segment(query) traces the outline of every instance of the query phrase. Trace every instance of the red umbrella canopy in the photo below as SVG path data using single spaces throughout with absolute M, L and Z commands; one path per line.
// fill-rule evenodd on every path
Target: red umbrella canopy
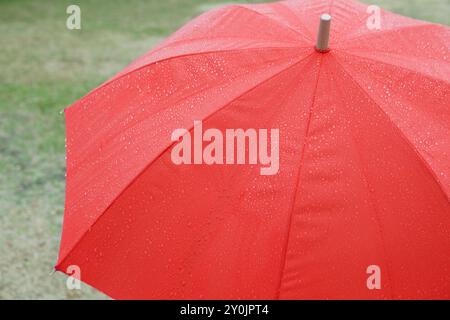
M 366 5 L 350 1 L 302 0 L 252 5 L 230 5 L 201 15 L 113 78 L 65 110 L 67 129 L 67 187 L 63 230 L 57 269 L 67 273 L 70 266 L 79 266 L 81 280 L 117 299 L 164 299 L 311 299 L 450 298 L 450 28 L 381 11 L 378 22 Z M 329 12 L 332 21 L 328 51 L 315 50 L 320 15 Z

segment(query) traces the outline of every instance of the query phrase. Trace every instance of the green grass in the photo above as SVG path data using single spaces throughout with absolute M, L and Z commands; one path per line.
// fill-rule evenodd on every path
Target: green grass
M 200 12 L 226 1 L 180 0 L 82 0 L 78 1 L 42 0 L 0 0 L 0 238 L 0 298 L 104 298 L 101 294 L 84 285 L 82 291 L 74 293 L 65 289 L 65 277 L 60 274 L 50 275 L 57 256 L 64 203 L 64 120 L 61 111 L 84 94 L 110 77 Z M 450 7 L 449 0 L 383 0 L 370 2 L 409 16 L 449 25 Z M 70 31 L 65 28 L 66 7 L 73 3 L 80 5 L 82 12 L 82 30 Z

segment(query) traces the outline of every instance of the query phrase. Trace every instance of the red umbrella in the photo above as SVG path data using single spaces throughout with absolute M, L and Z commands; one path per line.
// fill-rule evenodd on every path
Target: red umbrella
M 244 299 L 359 298 L 450 298 L 450 28 L 381 11 L 380 18 L 365 5 L 348 1 L 309 1 L 305 0 L 253 5 L 230 5 L 204 14 L 182 28 L 157 48 L 137 60 L 122 72 L 66 109 L 67 135 L 67 182 L 65 215 L 57 269 L 66 273 L 70 266 L 80 267 L 81 280 L 115 298 Z M 317 43 L 320 15 L 326 12 L 333 16 L 328 47 L 329 16 L 324 15 Z

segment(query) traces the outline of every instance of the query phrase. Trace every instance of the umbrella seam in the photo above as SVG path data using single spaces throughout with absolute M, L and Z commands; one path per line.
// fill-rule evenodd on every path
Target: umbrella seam
M 200 91 L 197 91 L 183 98 L 181 98 L 175 101 L 173 104 L 176 104 L 182 100 L 184 100 L 188 98 L 190 98 L 198 94 L 199 94 Z M 167 107 L 163 108 L 154 113 L 152 113 L 148 115 L 149 117 L 159 113 L 163 111 L 168 109 L 170 107 Z M 230 80 L 233 81 L 237 81 L 237 80 L 248 76 L 247 74 L 244 74 Z M 83 162 L 88 155 L 85 155 L 78 160 L 81 162 Z M 228 82 L 224 82 L 224 83 L 217 84 L 217 87 L 219 87 L 227 83 Z M 90 142 L 86 142 L 85 148 L 86 147 L 90 146 Z M 133 125 L 137 125 L 140 123 L 138 122 Z M 114 137 L 118 135 L 118 133 L 115 135 L 111 137 Z M 133 126 L 129 127 L 132 128 L 132 127 Z M 216 87 L 215 85 L 214 88 Z
M 370 184 L 368 176 L 364 165 L 362 160 L 362 156 L 360 150 L 359 150 L 357 141 L 354 135 L 353 129 L 351 127 L 349 131 L 355 147 L 357 155 L 357 160 L 360 165 L 367 194 L 373 210 L 375 214 L 375 219 L 377 226 L 377 230 L 381 240 L 381 245 L 383 253 L 385 258 L 386 268 L 386 272 L 388 280 L 389 286 L 388 286 L 391 299 L 395 298 L 394 292 L 394 288 L 390 270 L 391 268 L 390 266 L 391 264 L 387 253 L 385 237 L 381 227 L 381 220 L 379 216 L 379 211 L 373 198 L 370 191 Z M 344 74 L 346 72 L 343 70 Z M 345 115 L 347 113 L 344 111 Z
M 284 247 L 283 247 L 280 272 L 278 286 L 276 293 L 275 299 L 280 300 L 282 282 L 285 268 L 286 266 L 287 254 L 291 231 L 293 214 L 295 205 L 297 198 L 297 192 L 299 188 L 300 182 L 300 178 L 304 162 L 304 157 L 308 139 L 312 118 L 312 114 L 313 108 L 315 104 L 317 96 L 316 95 L 320 78 L 320 74 L 322 66 L 323 60 L 323 55 L 320 55 L 320 62 L 317 74 L 317 77 L 313 94 L 313 97 L 309 111 L 307 126 L 305 132 L 305 136 L 301 153 L 299 167 L 296 180 L 292 203 L 289 215 L 289 218 L 287 228 L 287 233 Z
M 252 12 L 265 18 L 269 20 L 274 22 L 277 25 L 283 28 L 285 28 L 292 31 L 298 35 L 302 36 L 302 37 L 306 35 L 302 34 L 293 28 L 287 25 L 285 25 L 276 20 L 269 16 L 250 8 L 243 5 L 235 4 L 236 5 L 232 5 L 229 7 L 234 7 L 244 9 L 248 11 Z M 313 39 L 309 39 L 307 40 L 311 40 Z
M 240 37 L 226 36 L 219 36 L 217 37 L 211 38 L 211 41 L 219 40 L 223 41 L 224 40 L 240 40 L 259 41 L 279 43 L 287 44 L 298 44 L 298 42 L 294 41 L 295 40 L 285 41 L 277 41 L 270 39 L 257 39 L 249 37 L 245 37 L 239 36 Z M 178 40 L 164 43 L 163 45 L 155 48 L 151 53 L 156 53 L 163 50 L 167 48 L 171 48 L 175 46 L 185 44 L 190 42 L 203 41 L 206 39 L 203 37 L 198 37 L 196 38 L 190 38 L 182 40 Z M 294 48 L 298 46 L 294 45 Z
M 353 55 L 361 58 L 370 59 L 377 62 L 382 62 L 387 64 L 391 64 L 382 60 L 377 60 L 376 58 L 363 56 L 361 53 L 363 54 L 369 52 L 379 53 L 383 54 L 388 55 L 394 58 L 405 58 L 405 56 L 398 53 L 370 48 L 370 50 L 365 51 L 367 50 L 359 51 L 353 51 L 355 48 L 335 48 L 332 50 L 336 51 L 340 51 L 350 55 Z M 430 62 L 445 63 L 446 65 L 450 65 L 450 61 L 448 62 L 438 58 L 433 58 L 422 55 L 414 55 L 414 57 L 418 57 L 420 59 L 424 59 L 432 61 Z M 415 70 L 410 69 L 414 72 Z M 356 50 L 358 50 L 358 48 L 356 48 Z M 351 50 L 354 52 L 349 51 Z
M 346 38 L 336 42 L 335 45 L 344 44 L 348 42 L 355 43 L 355 41 L 364 41 L 373 37 L 375 37 L 379 35 L 383 35 L 395 32 L 401 31 L 428 26 L 442 26 L 440 25 L 418 20 L 414 20 L 422 23 L 419 24 L 409 25 L 402 27 L 398 28 L 394 28 L 381 31 L 376 31 L 375 33 L 371 33 L 364 35 L 353 37 Z M 345 49 L 345 46 L 342 48 Z
M 345 50 L 340 49 L 336 49 L 336 50 L 348 55 L 351 55 L 360 59 L 365 60 L 371 61 L 371 62 L 384 64 L 404 70 L 405 70 L 412 73 L 417 73 L 429 79 L 440 82 L 443 82 L 448 85 L 450 82 L 444 79 L 441 79 L 437 77 L 415 70 L 402 66 L 387 62 L 386 62 L 382 60 L 371 57 L 366 57 L 355 53 L 351 53 Z M 376 51 L 382 53 L 396 55 L 385 51 Z M 434 61 L 440 62 L 440 60 L 435 59 L 429 59 Z M 424 58 L 428 59 L 430 58 L 425 57 Z
M 59 268 L 65 261 L 69 257 L 71 253 L 83 239 L 89 231 L 89 230 L 93 228 L 104 214 L 106 212 L 113 206 L 117 199 L 121 197 L 128 189 L 147 169 L 173 146 L 177 142 L 171 142 L 169 146 L 165 148 L 152 160 L 139 172 L 111 202 L 106 208 L 106 209 L 102 211 L 91 225 L 75 243 L 70 250 L 68 250 L 66 254 L 63 258 L 59 258 L 57 263 L 55 267 L 56 270 L 65 272 Z M 308 55 L 302 58 L 298 61 L 286 67 L 267 78 L 249 89 L 245 90 L 245 91 L 234 98 L 221 107 L 212 112 L 201 121 L 204 121 L 208 119 L 218 112 L 245 95 L 255 89 L 271 80 L 277 76 L 285 72 L 295 66 L 299 64 L 314 54 L 314 51 Z M 187 132 L 192 131 L 193 127 L 191 127 Z
M 383 231 L 382 233 L 381 221 L 378 208 L 371 194 L 370 189 L 370 182 L 364 166 L 362 163 L 362 158 L 361 153 L 358 147 L 357 148 L 358 143 L 357 143 L 352 129 L 350 129 L 350 134 L 355 145 L 356 149 L 357 156 L 357 160 L 360 165 L 367 194 L 368 194 L 369 200 L 373 209 L 378 233 L 381 239 L 381 245 L 384 256 L 385 256 L 386 270 L 389 286 L 388 286 L 391 299 L 395 299 L 394 291 L 394 287 L 390 271 L 391 267 L 390 259 L 388 259 L 388 255 L 387 253 L 385 237 Z
M 346 70 L 335 56 L 335 60 L 339 66 L 340 65 L 342 69 L 352 80 L 360 89 L 378 108 L 381 112 L 388 120 L 396 131 L 399 132 L 401 138 L 417 156 L 419 161 L 426 170 L 431 176 L 436 183 L 442 193 L 446 199 L 448 204 L 450 204 L 450 196 L 448 196 L 443 185 L 441 183 L 433 169 L 432 169 L 428 163 L 420 153 L 417 148 L 413 145 L 409 139 L 405 134 L 400 128 L 374 99 L 370 94 L 366 92 L 356 79 L 352 76 L 350 72 Z
M 282 1 L 278 2 L 274 2 L 273 4 L 282 7 L 291 13 L 297 20 L 297 21 L 303 28 L 307 34 L 306 33 L 307 38 L 307 40 L 312 41 L 313 41 L 314 36 L 312 35 L 310 30 L 308 28 L 303 22 L 300 18 L 287 4 L 288 1 Z M 283 15 L 283 13 L 280 13 L 280 15 Z M 298 31 L 299 34 L 304 35 L 299 32 Z
M 79 99 L 73 104 L 67 107 L 64 111 L 70 108 L 79 103 L 91 95 L 102 89 L 131 74 L 134 73 L 158 63 L 161 63 L 173 60 L 200 55 L 205 55 L 219 53 L 225 53 L 236 52 L 236 53 L 244 51 L 260 50 L 281 49 L 302 49 L 309 48 L 309 46 L 295 47 L 297 46 L 288 46 L 286 47 L 265 47 L 245 48 L 226 50 L 217 50 L 198 52 L 189 53 L 178 55 L 172 56 L 158 60 L 150 62 L 122 74 L 120 72 L 115 75 L 112 79 L 105 82 L 96 88 L 86 94 Z

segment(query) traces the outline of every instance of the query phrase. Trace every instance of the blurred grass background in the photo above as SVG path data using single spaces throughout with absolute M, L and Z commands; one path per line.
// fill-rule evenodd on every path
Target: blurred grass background
M 64 144 L 64 118 L 60 111 L 119 71 L 134 59 L 141 55 L 193 17 L 206 10 L 228 2 L 209 0 L 95 0 L 66 1 L 62 0 L 0 0 L 0 221 L 0 299 L 77 299 L 105 298 L 101 294 L 83 284 L 81 291 L 67 291 L 65 285 L 66 277 L 58 273 L 51 275 L 52 269 L 57 257 L 64 204 L 64 175 L 65 171 Z M 450 25 L 450 0 L 380 0 L 369 2 L 404 15 Z M 70 31 L 65 26 L 67 16 L 66 9 L 71 3 L 81 6 L 82 29 Z

